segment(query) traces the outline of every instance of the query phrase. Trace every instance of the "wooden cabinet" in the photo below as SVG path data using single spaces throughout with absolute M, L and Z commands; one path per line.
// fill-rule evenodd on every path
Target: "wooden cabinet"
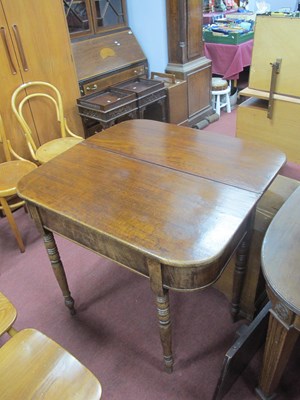
M 211 103 L 211 61 L 204 56 L 204 52 L 202 36 L 202 0 L 196 0 L 190 1 L 186 0 L 167 0 L 168 51 L 168 55 L 169 61 L 165 72 L 173 74 L 179 79 L 187 81 L 188 115 L 188 125 L 193 126 L 209 115 L 213 114 Z
M 72 131 L 82 134 L 82 123 L 77 113 L 76 100 L 80 95 L 75 69 L 72 58 L 69 35 L 65 19 L 64 10 L 61 0 L 0 0 L 0 51 L 1 57 L 0 80 L 1 89 L 0 112 L 2 116 L 7 134 L 16 150 L 25 157 L 30 157 L 18 123 L 12 112 L 11 105 L 11 96 L 15 89 L 24 82 L 42 80 L 54 84 L 61 92 L 63 99 L 66 116 L 70 127 Z M 47 102 L 44 107 L 33 98 L 25 111 L 34 132 L 35 138 L 40 144 L 59 136 L 59 130 L 53 124 L 52 107 Z M 0 159 L 4 159 L 1 148 Z
M 119 30 L 127 27 L 127 19 L 126 4 L 125 0 L 62 0 L 64 7 L 70 35 L 73 38 L 97 34 L 113 30 Z
M 298 76 L 300 68 L 300 56 L 299 58 L 300 45 L 298 39 L 300 35 L 300 18 L 273 17 L 260 15 L 256 18 L 252 59 L 249 78 L 249 88 L 269 92 L 271 87 L 272 66 L 277 60 L 281 60 L 279 69 L 276 75 L 276 83 L 274 89 L 277 94 L 296 97 L 300 98 L 300 86 L 298 82 Z
M 294 18 L 263 16 L 257 16 L 255 25 L 254 42 L 249 80 L 249 87 L 241 91 L 240 96 L 251 97 L 239 105 L 237 113 L 237 137 L 248 138 L 265 142 L 282 150 L 286 154 L 288 161 L 300 163 L 300 146 L 299 137 L 300 115 L 300 86 L 298 82 L 298 73 L 300 66 L 299 56 L 300 48 L 299 40 L 294 39 L 300 36 L 300 18 Z

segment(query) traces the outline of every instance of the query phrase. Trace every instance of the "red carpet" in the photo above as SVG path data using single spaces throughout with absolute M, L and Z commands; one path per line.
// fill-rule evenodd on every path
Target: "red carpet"
M 26 253 L 20 254 L 5 217 L 0 220 L 0 249 L 1 253 L 0 280 L 0 289 L 15 305 L 18 311 L 17 328 L 34 327 L 48 335 L 66 348 L 91 370 L 101 381 L 103 389 L 102 400 L 211 400 L 221 371 L 224 355 L 235 339 L 235 331 L 241 323 L 232 323 L 229 312 L 229 305 L 225 296 L 213 288 L 191 293 L 170 292 L 170 304 L 173 321 L 173 345 L 175 360 L 174 372 L 170 375 L 164 372 L 154 301 L 148 280 L 61 238 L 56 239 L 67 274 L 71 291 L 77 307 L 77 316 L 71 317 L 63 303 L 63 299 L 53 274 L 41 239 L 28 215 L 21 209 L 14 213 L 26 246 Z M 231 400 L 256 400 L 254 389 L 258 379 L 261 351 L 255 358 L 224 399 Z M 300 389 L 297 378 L 300 372 L 300 354 L 298 346 L 281 382 L 279 399 L 300 400 Z M 221 119 L 214 130 L 218 133 L 225 125 L 225 120 Z

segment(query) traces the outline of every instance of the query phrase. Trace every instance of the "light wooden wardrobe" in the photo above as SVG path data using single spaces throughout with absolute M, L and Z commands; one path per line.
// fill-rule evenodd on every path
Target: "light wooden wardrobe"
M 42 80 L 54 84 L 60 91 L 63 98 L 65 113 L 70 127 L 74 132 L 82 135 L 82 125 L 77 113 L 76 99 L 80 96 L 77 78 L 73 62 L 69 35 L 62 0 L 0 0 L 0 80 L 0 109 L 7 135 L 11 140 L 13 146 L 22 156 L 29 157 L 29 153 L 19 125 L 11 110 L 11 96 L 15 89 L 24 82 Z M 26 114 L 38 142 L 43 143 L 58 136 L 58 130 L 56 125 L 53 107 L 46 100 L 44 104 L 33 98 L 26 110 Z M 4 160 L 1 148 L 0 161 Z
M 250 98 L 239 105 L 237 112 L 237 136 L 267 143 L 280 149 L 286 154 L 288 161 L 300 164 L 300 86 L 298 77 L 300 65 L 300 44 L 299 40 L 300 30 L 300 19 L 295 17 L 288 17 L 266 16 L 261 15 L 256 18 L 253 49 L 249 80 L 249 87 L 241 91 L 240 95 Z

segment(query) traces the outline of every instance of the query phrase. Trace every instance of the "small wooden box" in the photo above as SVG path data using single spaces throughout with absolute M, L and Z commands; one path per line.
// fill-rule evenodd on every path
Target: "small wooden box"
M 136 79 L 113 86 L 115 88 L 124 90 L 130 93 L 134 93 L 137 99 L 138 107 L 143 107 L 155 102 L 161 98 L 166 96 L 163 82 L 156 81 L 151 79 L 137 78 Z
M 164 82 L 165 87 L 167 90 L 167 104 L 168 116 L 167 121 L 178 125 L 188 125 L 188 88 L 186 80 L 181 80 L 176 78 L 174 74 L 151 72 L 151 79 L 159 80 Z
M 111 88 L 109 88 L 104 91 L 93 93 L 82 97 L 77 100 L 78 107 L 79 113 L 82 117 L 90 118 L 95 120 L 107 122 L 112 121 L 137 109 L 136 97 L 133 93 Z

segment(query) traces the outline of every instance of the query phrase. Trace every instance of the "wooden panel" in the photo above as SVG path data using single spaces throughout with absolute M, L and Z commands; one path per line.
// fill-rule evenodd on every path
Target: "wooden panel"
M 187 81 L 176 81 L 179 82 L 171 86 L 167 87 L 168 93 L 168 102 L 169 122 L 177 124 L 183 124 L 187 122 L 188 116 L 188 111 L 187 88 Z
M 128 31 L 116 33 L 99 37 L 95 37 L 87 40 L 72 43 L 73 52 L 78 78 L 79 81 L 87 79 L 91 77 L 103 74 L 127 67 L 134 63 L 145 61 L 146 58 L 141 48 L 132 32 L 128 30 Z
M 300 115 L 300 104 L 278 100 L 274 100 L 274 110 L 272 119 L 267 119 L 267 108 L 268 102 L 262 99 L 250 98 L 239 106 L 237 112 L 237 136 L 241 138 L 253 139 L 258 141 L 262 141 L 276 147 L 281 150 L 286 154 L 288 160 L 296 163 L 300 163 L 300 146 L 299 137 Z
M 202 10 L 200 5 L 202 1 L 196 0 L 192 0 L 187 2 L 187 6 L 188 10 L 187 14 L 188 16 L 187 31 L 188 37 L 188 60 L 192 60 L 203 55 L 202 29 Z
M 1 2 L 0 4 L 0 26 L 1 30 L 0 47 L 1 61 L 0 76 L 1 90 L 0 113 L 2 116 L 6 134 L 10 140 L 14 149 L 21 155 L 24 157 L 30 157 L 29 152 L 26 145 L 25 140 L 22 140 L 22 131 L 20 125 L 13 115 L 10 101 L 12 94 L 16 87 L 17 87 L 23 83 L 21 74 L 15 52 L 12 43 L 10 35 L 9 27 L 7 24 Z M 0 162 L 5 161 L 2 145 L 0 145 Z M 30 118 L 30 114 L 26 112 L 25 113 L 26 118 Z M 8 53 L 6 49 L 5 42 L 8 47 Z M 11 61 L 11 67 L 10 64 L 10 59 Z M 6 39 L 4 40 L 4 35 Z
M 190 73 L 187 77 L 188 84 L 189 90 L 188 94 L 189 102 L 189 117 L 207 107 L 210 103 L 210 94 L 209 87 L 206 83 L 210 81 L 209 78 L 211 73 L 210 64 L 209 67 Z
M 103 90 L 113 85 L 138 77 L 142 77 L 146 78 L 148 70 L 147 71 L 146 65 L 142 64 L 143 65 L 138 65 L 131 68 L 126 69 L 117 73 L 110 73 L 104 76 L 98 77 L 98 79 L 94 79 L 90 80 L 86 83 L 87 82 L 80 82 L 81 92 L 82 95 L 88 94 L 94 91 L 98 91 Z
M 295 84 L 299 73 L 300 65 L 300 60 L 299 56 L 300 50 L 300 44 L 298 39 L 300 35 L 300 18 L 273 17 L 267 16 L 257 16 L 255 25 L 254 42 L 252 57 L 252 61 L 249 80 L 249 88 L 254 89 L 268 91 L 270 90 L 271 76 L 272 69 L 270 64 L 276 61 L 277 58 L 281 58 L 282 62 L 280 72 L 277 76 L 276 93 L 294 96 L 300 96 L 300 85 Z

